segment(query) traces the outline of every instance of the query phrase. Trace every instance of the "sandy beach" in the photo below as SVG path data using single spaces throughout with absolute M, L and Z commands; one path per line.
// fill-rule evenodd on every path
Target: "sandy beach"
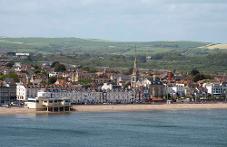
M 144 104 L 124 105 L 75 105 L 72 107 L 74 110 L 74 112 L 115 112 L 134 111 L 143 111 L 162 110 L 194 110 L 199 109 L 203 110 L 210 109 L 227 109 L 227 103 L 215 103 L 213 104 Z M 14 107 L 8 108 L 0 107 L 0 115 L 5 115 L 24 114 L 45 114 L 48 112 L 42 111 L 38 111 L 38 112 L 32 109 L 24 108 L 20 108 Z
M 73 106 L 73 109 L 78 112 L 110 112 L 129 111 L 143 111 L 162 110 L 187 110 L 206 109 L 227 109 L 227 103 L 216 103 L 212 104 L 159 104 L 161 105 L 155 104 L 144 104 L 126 105 L 77 105 Z

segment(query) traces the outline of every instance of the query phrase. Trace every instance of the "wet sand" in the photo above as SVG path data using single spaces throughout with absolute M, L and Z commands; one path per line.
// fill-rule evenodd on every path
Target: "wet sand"
M 37 111 L 33 109 L 31 109 L 20 107 L 9 107 L 11 108 L 0 107 L 0 115 L 7 115 L 22 114 L 43 114 L 47 112 L 45 112 Z

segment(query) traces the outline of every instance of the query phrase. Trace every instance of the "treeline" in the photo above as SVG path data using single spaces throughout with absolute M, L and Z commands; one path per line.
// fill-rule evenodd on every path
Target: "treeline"
M 214 53 L 203 56 L 192 57 L 184 55 L 178 52 L 168 52 L 170 53 L 165 53 L 151 56 L 151 60 L 147 60 L 146 56 L 138 55 L 137 57 L 138 65 L 140 68 L 153 69 L 168 69 L 172 70 L 175 69 L 181 71 L 190 72 L 192 68 L 193 69 L 195 68 L 203 72 L 209 72 L 213 73 L 220 72 L 227 72 L 227 54 L 225 53 L 220 54 L 218 53 Z M 75 54 L 77 55 L 52 55 L 48 56 L 44 59 L 42 60 L 48 60 L 53 61 L 57 60 L 62 62 L 64 63 L 68 63 L 78 65 L 80 65 L 84 67 L 100 67 L 123 68 L 128 68 L 132 67 L 134 59 L 134 56 L 116 55 L 97 55 L 87 54 L 79 55 Z

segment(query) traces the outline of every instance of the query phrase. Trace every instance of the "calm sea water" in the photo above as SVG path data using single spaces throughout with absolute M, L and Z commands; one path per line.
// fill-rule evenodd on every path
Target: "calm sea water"
M 160 147 L 227 147 L 227 110 L 201 110 L 199 111 L 163 111 L 141 112 L 99 113 L 75 113 L 67 115 L 26 115 L 4 116 L 0 116 L 0 147 L 82 147 Z

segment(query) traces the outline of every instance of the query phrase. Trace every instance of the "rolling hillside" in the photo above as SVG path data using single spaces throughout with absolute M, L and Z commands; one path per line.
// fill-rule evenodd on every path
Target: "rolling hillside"
M 34 56 L 27 62 L 35 64 L 45 61 L 59 61 L 65 63 L 80 65 L 84 67 L 108 67 L 120 69 L 127 69 L 132 67 L 135 53 L 135 47 L 136 45 L 138 64 L 141 68 L 152 69 L 175 69 L 181 71 L 188 72 L 194 68 L 208 73 L 227 72 L 227 50 L 224 51 L 225 45 L 207 43 L 205 42 L 176 41 L 139 42 L 115 42 L 92 39 L 68 38 L 0 38 L 0 52 L 21 52 L 42 53 L 42 55 Z M 150 60 L 145 59 L 150 55 Z M 223 47 L 223 49 L 215 49 Z
M 113 42 L 94 39 L 67 38 L 0 38 L 0 51 L 7 51 L 30 52 L 37 52 L 41 53 L 48 54 L 59 52 L 66 54 L 103 54 L 126 55 L 134 55 L 135 45 L 137 49 L 137 54 L 142 55 L 150 55 L 164 53 L 171 51 L 178 51 L 178 50 L 182 51 L 196 48 L 208 45 L 208 43 L 198 42 L 181 41 L 171 42 L 166 41 L 154 42 Z

